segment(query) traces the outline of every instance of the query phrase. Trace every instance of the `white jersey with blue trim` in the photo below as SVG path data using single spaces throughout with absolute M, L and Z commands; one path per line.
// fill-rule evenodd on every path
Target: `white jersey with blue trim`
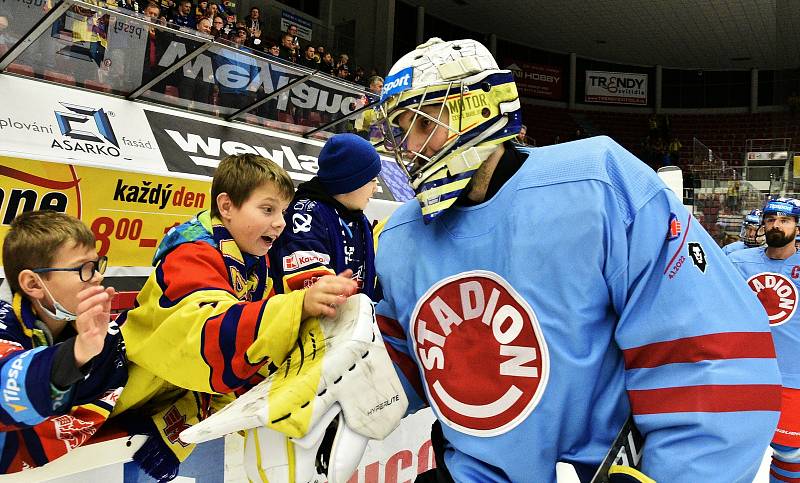
M 734 252 L 729 258 L 745 279 L 750 287 L 757 295 L 767 313 L 770 322 L 784 387 L 800 389 L 800 318 L 800 314 L 797 310 L 798 300 L 798 279 L 800 279 L 800 253 L 796 253 L 788 258 L 782 260 L 769 258 L 766 253 L 766 246 Z
M 749 248 L 742 240 L 730 243 L 721 248 L 726 255 L 730 255 L 733 252 Z
M 642 455 L 643 471 L 660 482 L 751 482 L 774 432 L 780 407 L 780 380 L 771 335 L 763 309 L 714 241 L 651 169 L 606 136 L 579 141 L 540 148 L 516 148 L 528 156 L 524 164 L 490 200 L 473 207 L 452 206 L 426 227 L 415 199 L 398 209 L 380 235 L 376 264 L 385 299 L 377 306 L 379 324 L 414 411 L 429 405 L 441 422 L 448 445 L 444 460 L 455 481 L 556 481 L 555 464 L 559 461 L 597 467 L 630 411 L 646 440 Z

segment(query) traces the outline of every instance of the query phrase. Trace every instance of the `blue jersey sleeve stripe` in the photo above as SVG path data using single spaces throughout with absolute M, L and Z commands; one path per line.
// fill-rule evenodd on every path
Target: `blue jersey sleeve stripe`
M 27 393 L 27 373 L 36 353 L 46 349 L 46 347 L 40 347 L 22 352 L 5 363 L 0 374 L 0 388 L 2 388 L 2 398 L 0 398 L 0 407 L 14 420 L 24 425 L 33 426 L 47 418 L 37 412 Z M 49 380 L 44 383 L 49 385 Z
M 774 361 L 770 359 L 722 359 L 720 360 L 704 361 L 700 363 L 683 363 L 671 364 L 653 368 L 634 369 L 626 371 L 626 385 L 628 389 L 639 390 L 646 390 L 677 386 L 699 386 L 709 384 L 731 385 L 753 383 L 755 374 L 775 375 L 769 380 L 758 379 L 758 383 L 771 383 L 777 385 L 781 383 L 780 377 L 774 373 Z
M 753 358 L 775 358 L 775 351 L 771 332 L 728 332 L 689 337 L 668 341 L 658 342 L 624 350 L 625 365 L 627 369 L 656 367 L 667 364 L 677 363 L 694 362 L 705 360 Z

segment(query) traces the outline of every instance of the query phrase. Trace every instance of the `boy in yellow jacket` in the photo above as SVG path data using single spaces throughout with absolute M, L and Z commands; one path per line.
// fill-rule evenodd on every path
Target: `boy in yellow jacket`
M 136 307 L 120 317 L 130 362 L 128 384 L 116 407 L 115 414 L 133 409 L 147 416 L 144 427 L 131 426 L 131 431 L 152 436 L 133 457 L 147 473 L 160 480 L 169 480 L 177 474 L 178 461 L 186 458 L 193 448 L 179 439 L 180 432 L 254 385 L 280 365 L 297 340 L 301 320 L 311 316 L 334 316 L 336 307 L 356 290 L 356 283 L 350 279 L 351 273 L 324 277 L 309 288 L 284 295 L 275 295 L 268 274 L 267 252 L 285 227 L 283 215 L 293 194 L 293 185 L 287 173 L 274 162 L 252 154 L 228 156 L 220 164 L 212 181 L 210 210 L 171 230 L 162 241 L 154 257 L 155 268 L 137 297 Z

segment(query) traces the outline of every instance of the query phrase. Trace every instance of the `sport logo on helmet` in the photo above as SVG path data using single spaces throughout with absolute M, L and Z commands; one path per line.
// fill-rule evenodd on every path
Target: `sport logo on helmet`
M 781 325 L 791 319 L 797 307 L 798 293 L 797 288 L 787 276 L 781 274 L 768 272 L 763 272 L 750 277 L 747 282 L 750 287 L 756 294 L 767 312 L 770 325 L 775 326 Z
M 437 283 L 420 299 L 411 318 L 410 331 L 413 336 L 414 351 L 423 368 L 424 384 L 431 405 L 447 425 L 460 432 L 482 437 L 499 435 L 510 431 L 523 421 L 537 406 L 546 388 L 549 375 L 549 358 L 548 349 L 536 316 L 529 304 L 500 276 L 492 272 L 471 271 L 455 275 Z
M 408 67 L 390 76 L 385 79 L 381 95 L 381 103 L 389 97 L 403 91 L 410 89 L 412 84 L 413 74 L 413 67 Z

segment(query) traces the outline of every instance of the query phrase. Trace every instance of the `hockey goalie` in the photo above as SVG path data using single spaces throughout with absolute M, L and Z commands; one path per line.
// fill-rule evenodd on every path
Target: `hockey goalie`
M 351 297 L 339 309 L 335 318 L 307 319 L 301 328 L 299 340 L 288 358 L 272 375 L 214 415 L 182 432 L 179 438 L 188 443 L 199 443 L 237 432 L 245 431 L 244 467 L 250 481 L 302 483 L 313 481 L 319 474 L 332 483 L 345 482 L 355 470 L 370 439 L 383 439 L 398 425 L 407 408 L 407 399 L 387 353 L 375 319 L 373 306 L 367 296 L 360 294 Z

